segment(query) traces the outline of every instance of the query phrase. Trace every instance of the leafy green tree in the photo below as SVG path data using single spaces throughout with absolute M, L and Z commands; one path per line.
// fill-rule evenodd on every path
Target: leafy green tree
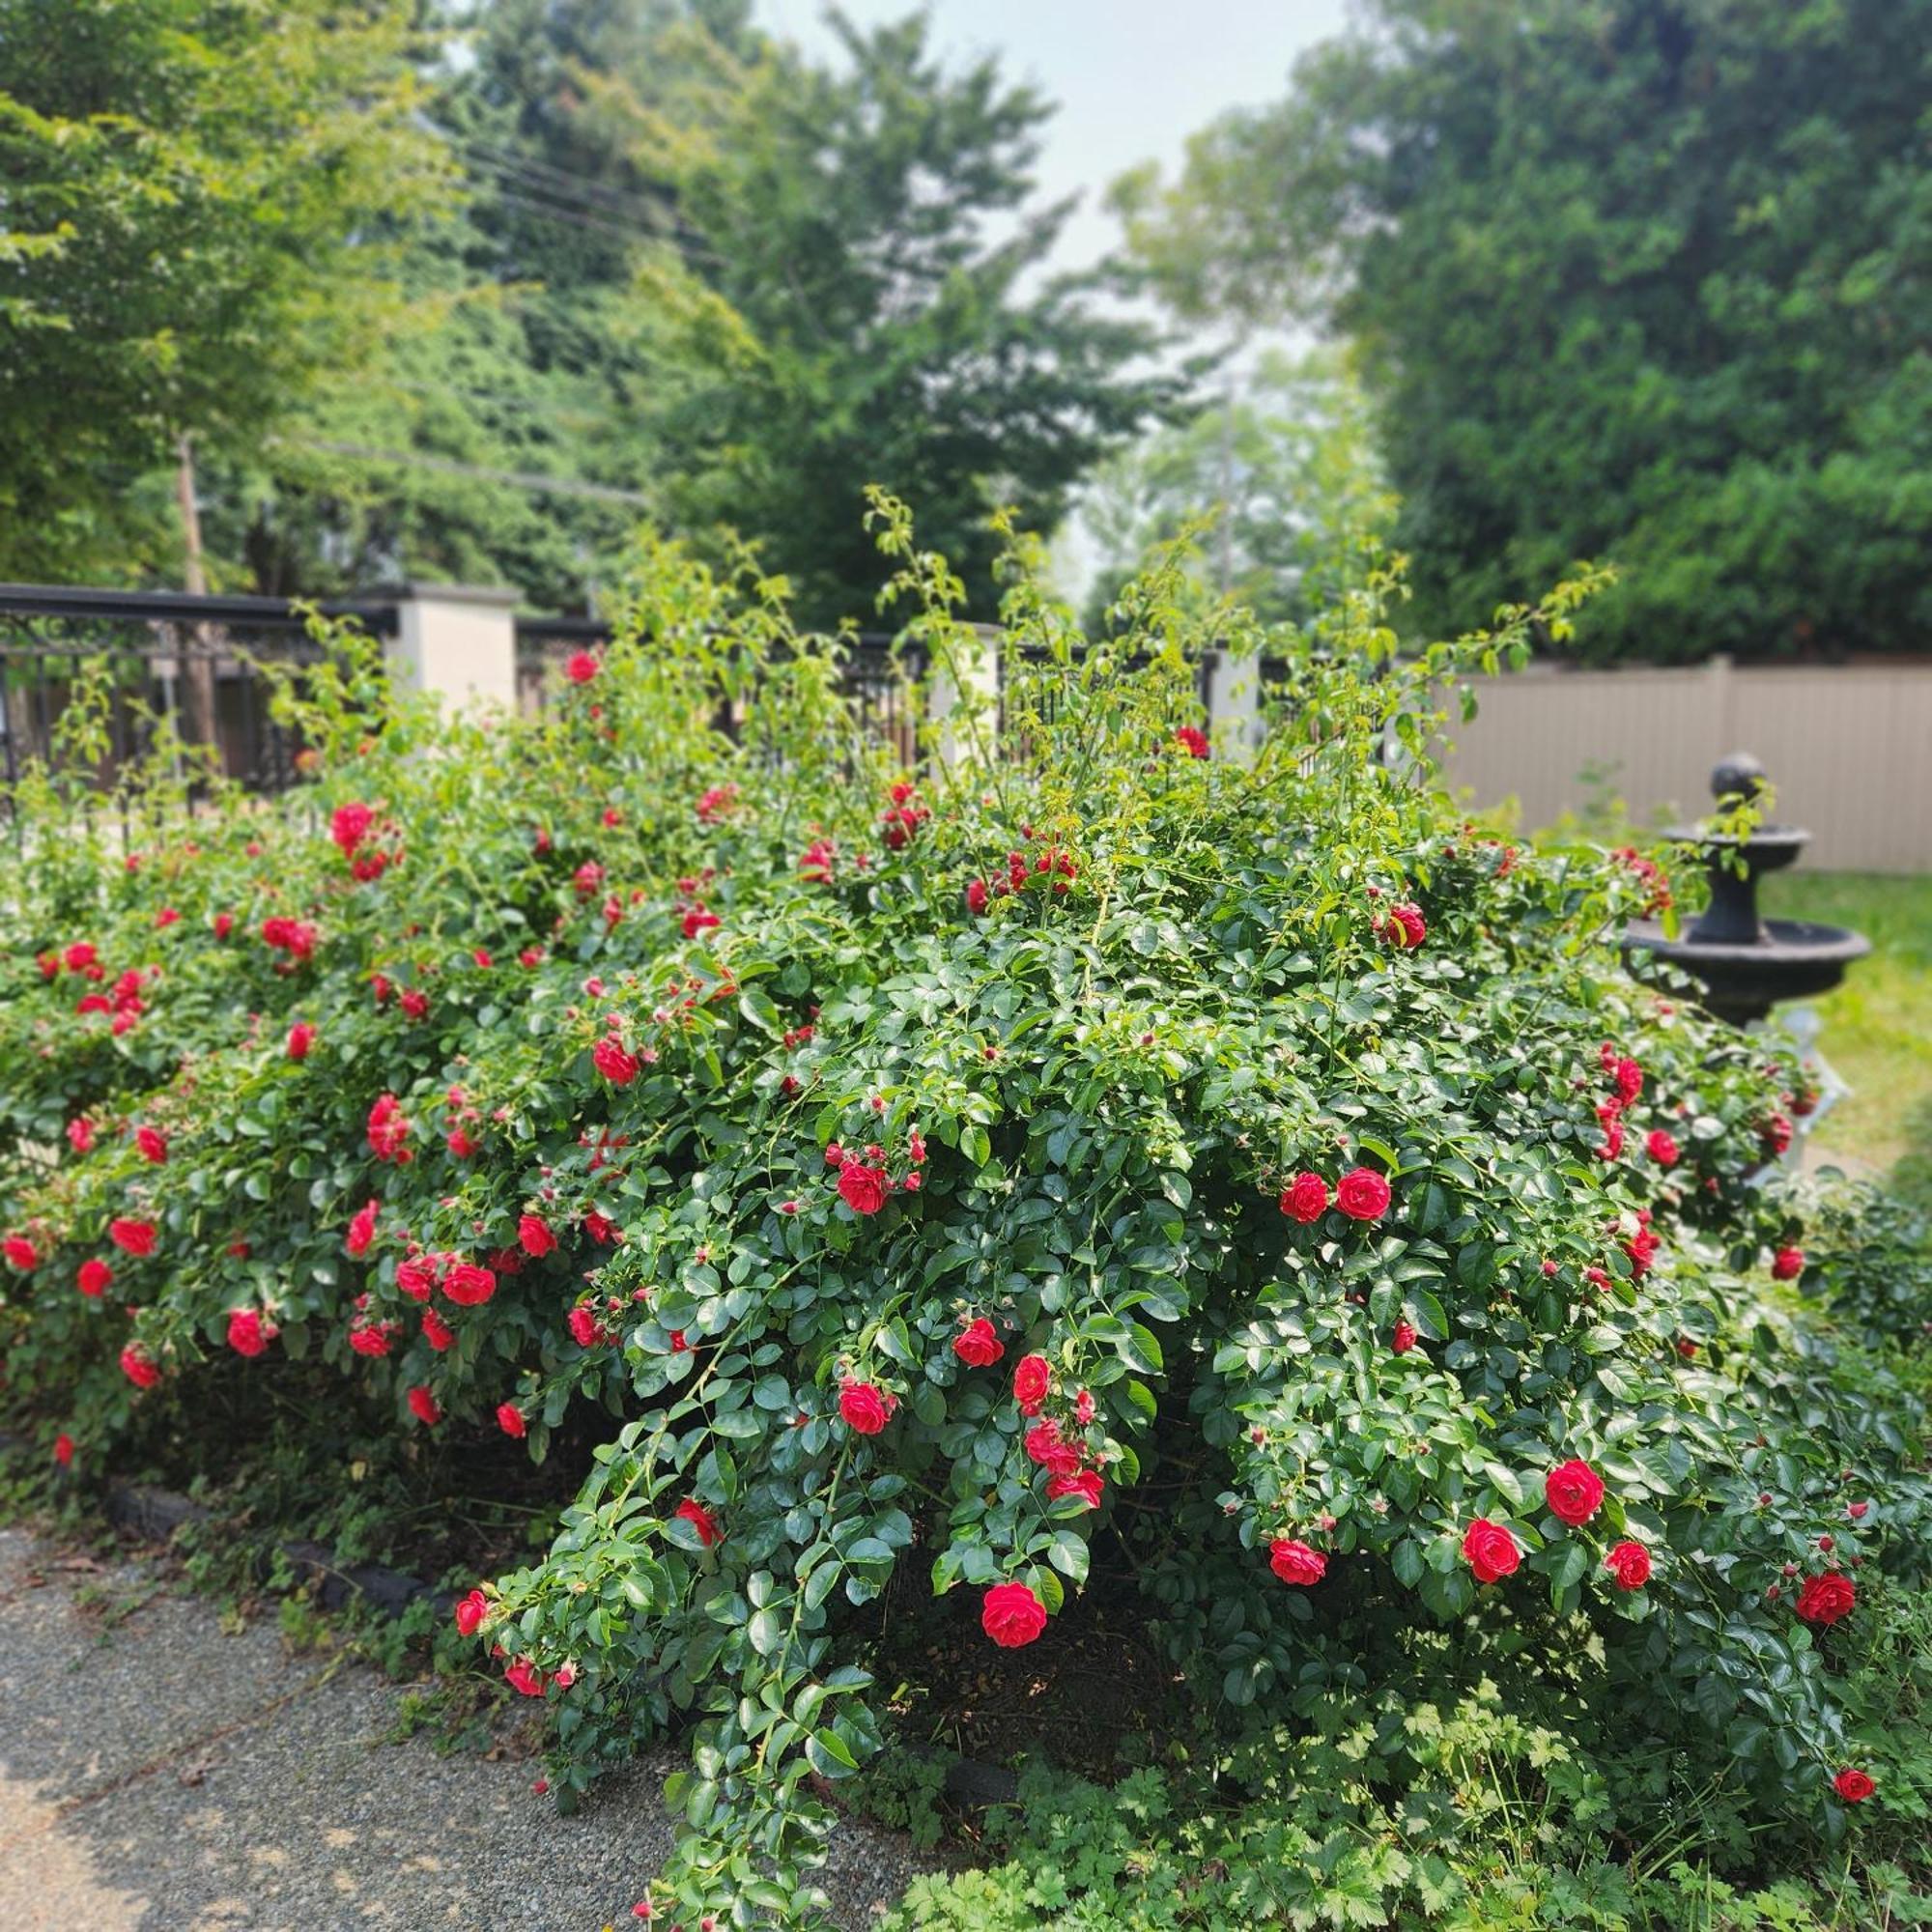
M 582 110 L 596 75 L 673 75 L 664 51 L 692 11 L 675 0 L 493 0 L 443 14 L 438 43 L 465 50 L 432 71 L 431 120 L 465 185 L 459 216 L 415 239 L 401 271 L 412 326 L 393 333 L 373 364 L 318 394 L 302 422 L 256 460 L 214 480 L 210 537 L 263 589 L 335 588 L 397 573 L 512 584 L 540 609 L 579 608 L 616 565 L 640 516 L 666 517 L 665 456 L 642 402 L 676 386 L 678 342 L 668 338 L 659 305 L 635 291 L 643 253 L 669 232 L 668 213 L 607 128 Z M 743 27 L 738 0 L 701 9 L 706 30 L 727 41 Z
M 1395 506 L 1381 483 L 1367 404 L 1346 359 L 1329 350 L 1295 358 L 1276 349 L 1263 354 L 1251 377 L 1187 420 L 1161 429 L 1102 464 L 1082 498 L 1082 516 L 1103 557 L 1090 599 L 1090 625 L 1104 629 L 1104 611 L 1159 548 L 1211 517 L 1212 526 L 1187 576 L 1195 596 L 1231 597 L 1265 621 L 1300 620 L 1362 573 L 1363 540 L 1385 529 Z
M 331 372 L 362 366 L 398 310 L 395 262 L 410 232 L 447 201 L 450 182 L 441 147 L 422 129 L 414 6 L 398 0 L 243 0 L 213 9 L 185 0 L 0 0 L 0 572 L 16 577 L 174 573 L 181 543 L 162 494 L 141 483 L 175 461 L 183 438 L 217 459 L 261 446 Z
M 1625 580 L 1593 615 L 1586 641 L 1605 655 L 1922 648 L 1932 618 L 1924 558 L 1932 523 L 1932 327 L 1925 296 L 1932 252 L 1932 171 L 1926 163 L 1931 0 L 1370 0 L 1361 30 L 1308 56 L 1283 104 L 1228 118 L 1198 137 L 1178 185 L 1142 174 L 1120 190 L 1137 242 L 1186 310 L 1272 320 L 1289 311 L 1321 316 L 1361 342 L 1426 622 L 1447 628 L 1582 554 L 1614 556 Z
M 814 619 L 867 613 L 883 574 L 859 523 L 866 484 L 877 481 L 923 501 L 928 533 L 962 571 L 976 611 L 993 614 L 991 509 L 1009 502 L 1036 528 L 1052 526 L 1094 461 L 1179 393 L 1179 377 L 1129 370 L 1156 342 L 1147 323 L 1097 308 L 1095 277 L 1046 274 L 1043 266 L 1070 206 L 1038 203 L 1032 171 L 1048 104 L 1031 88 L 1007 84 L 990 57 L 952 72 L 933 59 L 923 16 L 866 31 L 839 21 L 844 62 L 836 70 L 814 66 L 789 45 L 707 40 L 679 87 L 607 88 L 594 104 L 631 137 L 638 164 L 671 199 L 677 235 L 659 259 L 659 297 L 684 318 L 696 379 L 657 412 L 665 444 L 680 456 L 671 500 L 688 527 L 726 526 L 762 540 L 765 563 L 787 577 Z

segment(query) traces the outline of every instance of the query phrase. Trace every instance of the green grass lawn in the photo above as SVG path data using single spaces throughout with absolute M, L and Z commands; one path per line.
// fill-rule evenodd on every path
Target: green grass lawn
M 1760 896 L 1766 914 L 1830 922 L 1854 927 L 1873 940 L 1873 954 L 1851 968 L 1844 985 L 1815 1003 L 1824 1025 L 1818 1048 L 1855 1091 L 1821 1122 L 1813 1144 L 1825 1158 L 1840 1157 L 1890 1178 L 1900 1190 L 1932 1208 L 1932 878 L 1851 873 L 1806 873 L 1802 870 L 1766 879 Z

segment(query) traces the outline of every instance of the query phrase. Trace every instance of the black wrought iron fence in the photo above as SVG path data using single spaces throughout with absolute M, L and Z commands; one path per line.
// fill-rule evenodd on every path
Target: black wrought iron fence
M 277 792 L 296 782 L 300 745 L 271 718 L 264 662 L 300 668 L 322 655 L 307 634 L 305 615 L 284 600 L 0 584 L 0 776 L 11 788 L 32 761 L 91 778 L 105 790 L 128 765 L 150 754 L 166 725 L 185 746 L 213 748 L 217 769 L 252 791 Z M 102 702 L 99 734 L 63 730 L 63 721 L 90 683 L 99 689 Z M 394 606 L 357 603 L 327 607 L 333 614 L 353 615 L 377 635 L 394 629 Z
M 862 727 L 891 745 L 909 765 L 917 756 L 917 720 L 908 690 L 923 677 L 928 660 L 924 647 L 914 639 L 895 639 L 890 634 L 863 633 L 849 640 L 842 661 L 840 688 Z M 594 650 L 608 639 L 608 629 L 598 618 L 520 616 L 516 619 L 517 683 L 520 706 L 526 712 L 539 711 L 572 655 Z M 740 720 L 722 694 L 714 724 L 726 734 L 735 734 Z
M 1046 646 L 1034 644 L 1014 645 L 1009 642 L 1001 647 L 998 658 L 1002 729 L 1011 724 L 1011 690 L 1017 678 L 1026 678 L 1028 707 L 1043 720 L 1051 720 L 1059 711 L 1065 696 L 1060 685 L 1085 676 L 1084 661 L 1078 660 L 1066 667 L 1062 676 L 1056 674 L 1054 654 Z M 1192 681 L 1195 698 L 1211 715 L 1215 709 L 1216 681 L 1230 675 L 1218 652 L 1208 651 L 1194 662 Z M 1118 671 L 1130 674 L 1146 669 L 1153 660 L 1147 653 L 1132 653 L 1118 657 Z

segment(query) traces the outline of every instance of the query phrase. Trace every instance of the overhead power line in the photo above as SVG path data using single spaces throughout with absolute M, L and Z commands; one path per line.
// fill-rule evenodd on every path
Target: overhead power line
M 521 176 L 556 193 L 569 195 L 646 223 L 663 217 L 662 208 L 585 175 L 558 167 L 531 156 L 526 156 L 470 139 L 458 141 L 471 163 Z
M 647 509 L 655 508 L 654 500 L 641 493 L 615 486 L 471 465 L 421 452 L 383 450 L 355 443 L 316 438 L 293 440 L 298 447 L 363 461 L 432 470 L 535 492 L 611 501 Z

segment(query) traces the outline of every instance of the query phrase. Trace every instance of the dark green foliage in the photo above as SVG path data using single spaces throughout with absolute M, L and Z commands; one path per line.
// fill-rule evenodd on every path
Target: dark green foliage
M 177 576 L 181 541 L 164 487 L 140 487 L 175 465 L 177 438 L 187 433 L 215 460 L 252 455 L 298 414 L 321 384 L 367 363 L 398 307 L 390 281 L 404 242 L 450 187 L 440 152 L 416 122 L 423 95 L 412 62 L 421 48 L 405 0 L 298 0 L 202 7 L 181 0 L 0 0 L 0 578 Z
M 1128 187 L 1144 242 L 1187 305 L 1277 321 L 1285 306 L 1316 310 L 1357 338 L 1378 401 L 1390 480 L 1405 500 L 1397 541 L 1413 554 L 1422 622 L 1445 629 L 1587 555 L 1615 561 L 1624 577 L 1592 624 L 1590 653 L 1650 657 L 1923 649 L 1932 625 L 1923 560 L 1932 526 L 1932 343 L 1925 297 L 1932 243 L 1927 102 L 1932 97 L 1932 6 L 1925 0 L 1374 0 L 1360 33 L 1307 58 L 1284 105 L 1232 118 L 1199 138 L 1182 187 L 1161 206 L 1145 180 Z

